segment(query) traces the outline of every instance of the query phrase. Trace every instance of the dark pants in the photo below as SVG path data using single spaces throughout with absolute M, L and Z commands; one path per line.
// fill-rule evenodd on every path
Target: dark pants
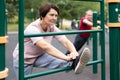
M 74 43 L 73 43 L 77 51 L 79 51 L 88 39 L 89 38 L 84 38 L 79 35 L 81 34 L 77 34 L 75 38 Z M 67 51 L 66 54 L 69 54 L 71 52 Z

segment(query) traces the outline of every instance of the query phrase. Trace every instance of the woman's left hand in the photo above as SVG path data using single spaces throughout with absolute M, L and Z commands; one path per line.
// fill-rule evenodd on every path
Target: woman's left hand
M 73 59 L 77 59 L 75 58 L 79 55 L 78 52 L 72 52 L 69 54 L 67 55 L 69 56 Z

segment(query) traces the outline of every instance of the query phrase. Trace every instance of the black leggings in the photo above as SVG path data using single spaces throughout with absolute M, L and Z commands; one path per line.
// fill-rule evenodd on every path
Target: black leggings
M 75 38 L 74 43 L 73 43 L 77 51 L 79 51 L 88 39 L 89 38 L 84 38 L 79 35 L 81 34 L 77 34 Z M 66 55 L 70 53 L 68 50 L 66 53 Z

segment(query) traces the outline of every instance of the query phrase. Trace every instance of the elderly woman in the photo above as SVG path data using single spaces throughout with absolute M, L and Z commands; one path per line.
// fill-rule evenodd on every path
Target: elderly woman
M 58 35 L 54 36 L 32 37 L 24 38 L 24 71 L 25 75 L 33 73 L 32 72 L 33 67 L 38 67 L 43 68 L 41 67 L 48 68 L 52 69 L 65 67 L 70 66 L 72 66 L 75 71 L 75 73 L 79 73 L 82 72 L 83 69 L 87 62 L 89 61 L 90 57 L 90 52 L 88 48 L 85 48 L 83 51 L 82 55 L 80 57 L 74 46 L 67 38 L 65 35 Z M 58 14 L 59 16 L 59 11 L 58 7 L 54 4 L 50 3 L 46 3 L 42 5 L 39 10 L 40 12 L 40 18 L 28 25 L 24 32 L 26 34 L 41 34 L 47 32 L 61 32 L 61 30 L 56 27 L 55 24 L 57 20 Z M 53 38 L 57 39 L 58 41 L 70 51 L 70 54 L 66 55 L 62 52 L 56 48 L 52 45 L 51 46 L 51 42 Z M 19 61 L 18 55 L 19 53 L 18 49 L 18 45 L 17 45 L 13 53 L 13 66 L 18 79 L 18 59 Z

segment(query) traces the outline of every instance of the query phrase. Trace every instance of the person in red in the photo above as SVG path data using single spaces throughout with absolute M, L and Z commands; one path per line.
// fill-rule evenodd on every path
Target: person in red
M 92 20 L 93 11 L 91 10 L 87 10 L 85 14 L 85 16 L 80 19 L 80 23 L 79 30 L 91 30 L 92 28 L 93 23 Z M 79 33 L 81 34 L 77 34 L 73 43 L 77 51 L 79 51 L 88 39 L 90 37 L 90 33 Z M 66 55 L 69 54 L 69 50 L 68 52 L 67 50 Z

